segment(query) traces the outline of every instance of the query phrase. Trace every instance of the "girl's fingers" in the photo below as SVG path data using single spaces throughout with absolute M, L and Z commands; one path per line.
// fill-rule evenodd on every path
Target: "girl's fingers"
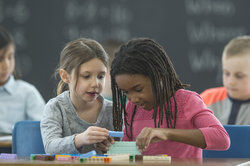
M 97 136 L 102 137 L 103 136 L 107 139 L 109 135 L 107 134 L 109 133 L 97 131 L 90 131 L 88 135 L 91 136 L 95 136 L 99 137 Z
M 145 137 L 145 138 L 142 145 L 142 151 L 145 151 L 148 145 L 147 141 L 148 143 L 150 141 L 149 137 Z
M 98 143 L 96 144 L 98 149 L 103 150 L 101 151 L 105 151 L 109 150 L 109 146 L 107 146 L 107 145 L 102 143 L 101 141 L 100 143 Z
M 107 137 L 103 136 L 91 136 L 91 139 L 96 140 L 98 140 L 103 141 L 107 139 Z
M 92 131 L 96 131 L 108 133 L 108 130 L 105 128 L 103 128 L 95 126 L 92 126 L 88 128 L 92 130 Z
M 136 143 L 139 149 L 142 151 L 146 150 L 146 149 L 150 143 L 151 139 L 152 130 L 149 128 L 144 128 L 137 138 Z
M 104 140 L 94 139 L 89 140 L 89 143 L 92 144 L 96 143 L 100 143 Z
M 149 145 L 152 139 L 152 135 L 150 135 L 146 141 L 144 149 L 145 148 L 146 150 Z
M 101 142 L 96 144 L 99 149 L 105 149 L 106 147 L 106 145 Z
M 102 141 L 102 144 L 106 146 L 110 146 L 110 141 L 106 139 L 107 140 Z
M 144 146 L 144 141 L 145 137 L 140 137 L 136 139 L 136 144 L 138 149 L 143 150 Z
M 115 140 L 111 137 L 109 135 L 108 139 L 111 144 L 114 144 L 115 142 Z
M 146 128 L 145 137 L 143 144 L 144 147 L 143 148 L 145 151 L 147 144 L 148 146 L 148 142 L 150 142 L 151 138 L 150 140 L 152 132 L 152 129 L 148 128 Z

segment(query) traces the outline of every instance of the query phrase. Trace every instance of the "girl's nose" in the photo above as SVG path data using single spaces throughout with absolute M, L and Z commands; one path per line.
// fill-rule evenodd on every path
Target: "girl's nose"
M 132 103 L 137 104 L 139 102 L 139 98 L 134 95 L 132 95 L 129 93 L 126 94 L 126 95 L 129 101 L 130 100 Z
M 233 78 L 232 76 L 228 78 L 228 84 L 230 85 L 234 85 L 235 83 L 235 81 L 234 76 Z
M 91 86 L 94 87 L 98 87 L 99 81 L 97 78 L 94 78 L 92 81 Z

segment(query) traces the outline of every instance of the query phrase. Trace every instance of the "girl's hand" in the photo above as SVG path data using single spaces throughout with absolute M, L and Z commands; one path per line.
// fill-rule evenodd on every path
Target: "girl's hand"
M 86 145 L 87 144 L 92 144 L 100 142 L 102 142 L 102 141 L 107 139 L 109 135 L 108 134 L 108 130 L 104 128 L 94 126 L 90 126 L 87 130 L 82 133 L 82 143 Z
M 145 127 L 145 129 L 144 127 L 138 136 L 137 136 L 136 140 L 136 144 L 138 148 L 141 152 L 146 150 L 149 145 L 149 144 L 165 140 L 169 139 L 168 138 L 167 133 L 167 129 L 159 128 L 151 128 Z
M 101 150 L 104 154 L 105 153 L 109 150 L 110 145 L 115 143 L 114 139 L 110 137 L 107 138 L 107 139 L 103 141 L 96 144 L 97 149 Z
M 94 144 L 100 142 L 101 142 L 107 139 L 109 135 L 108 134 L 108 130 L 104 128 L 94 126 L 90 126 L 87 130 L 82 133 L 75 136 L 75 144 L 76 148 L 79 148 L 84 145 Z

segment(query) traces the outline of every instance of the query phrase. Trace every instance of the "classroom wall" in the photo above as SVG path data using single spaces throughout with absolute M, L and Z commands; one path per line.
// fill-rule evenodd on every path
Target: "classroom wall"
M 189 89 L 197 91 L 199 93 L 207 88 L 221 85 L 221 53 L 225 44 L 233 37 L 244 34 L 249 34 L 250 23 L 249 20 L 250 12 L 249 8 L 250 4 L 250 0 L 242 0 L 238 1 L 232 0 L 180 0 L 176 1 L 172 0 L 97 0 L 6 0 L 0 0 L 0 24 L 6 28 L 13 34 L 17 47 L 17 66 L 22 72 L 22 78 L 36 86 L 44 97 L 46 101 L 55 96 L 56 81 L 53 76 L 53 73 L 59 60 L 60 52 L 66 42 L 80 37 L 87 37 L 95 39 L 100 42 L 110 38 L 126 41 L 134 37 L 148 37 L 154 39 L 163 45 L 174 64 L 177 72 L 181 80 L 192 85 Z

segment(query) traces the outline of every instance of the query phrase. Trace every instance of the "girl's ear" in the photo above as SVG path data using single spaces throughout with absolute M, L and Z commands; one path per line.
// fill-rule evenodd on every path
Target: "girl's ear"
M 71 83 L 70 82 L 69 76 L 70 77 L 68 73 L 66 73 L 68 72 L 63 69 L 60 69 L 59 73 L 61 78 L 63 82 L 67 83 Z

